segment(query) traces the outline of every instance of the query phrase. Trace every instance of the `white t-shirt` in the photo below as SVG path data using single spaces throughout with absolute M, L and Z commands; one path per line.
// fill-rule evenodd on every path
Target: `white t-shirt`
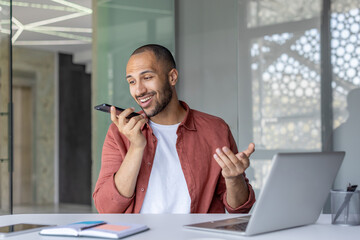
M 190 213 L 191 200 L 183 172 L 180 163 L 176 148 L 177 135 L 176 132 L 179 124 L 173 125 L 160 125 L 150 121 L 148 121 L 158 141 L 148 186 L 142 207 L 140 213 Z

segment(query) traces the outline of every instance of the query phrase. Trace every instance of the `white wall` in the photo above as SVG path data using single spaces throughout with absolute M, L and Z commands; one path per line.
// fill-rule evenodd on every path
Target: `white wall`
M 179 79 L 178 88 L 179 98 L 187 102 L 191 108 L 199 110 L 223 118 L 229 125 L 236 141 L 238 140 L 238 128 L 237 124 L 238 110 L 238 80 L 237 73 L 238 69 L 237 52 L 237 41 L 238 37 L 237 18 L 237 1 L 229 0 L 222 1 L 216 0 L 182 0 L 176 2 L 176 21 L 177 25 L 176 42 L 177 46 L 176 51 L 176 56 L 179 72 Z
M 335 181 L 334 188 L 339 189 L 344 189 L 349 183 L 360 185 L 360 126 L 359 128 L 360 120 L 360 110 L 359 106 L 360 100 L 360 88 L 356 88 L 349 92 L 347 99 L 347 108 L 349 116 L 347 120 L 337 128 L 334 131 L 334 150 L 345 151 L 346 153 L 343 164 L 340 169 L 337 177 Z

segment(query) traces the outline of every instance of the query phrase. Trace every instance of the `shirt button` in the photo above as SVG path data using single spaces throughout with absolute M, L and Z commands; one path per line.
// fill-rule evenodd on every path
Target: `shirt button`
M 142 193 L 144 190 L 144 188 L 141 188 Z
M 151 164 L 151 162 L 147 162 L 147 165 L 150 166 Z

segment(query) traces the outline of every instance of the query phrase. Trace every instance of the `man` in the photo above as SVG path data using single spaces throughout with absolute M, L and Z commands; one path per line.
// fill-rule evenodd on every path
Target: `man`
M 112 123 L 109 129 L 103 146 L 101 171 L 93 195 L 97 210 L 101 213 L 224 213 L 225 209 L 231 213 L 247 213 L 255 201 L 254 193 L 244 172 L 249 165 L 249 158 L 255 147 L 252 142 L 244 152 L 238 153 L 234 139 L 227 124 L 221 119 L 189 108 L 187 104 L 178 100 L 175 88 L 178 78 L 175 62 L 169 50 L 162 46 L 153 44 L 143 46 L 135 50 L 129 59 L 126 69 L 126 79 L 129 85 L 131 95 L 143 110 L 141 115 L 127 119 L 126 117 L 133 112 L 133 108 L 127 109 L 118 115 L 113 106 L 111 112 Z

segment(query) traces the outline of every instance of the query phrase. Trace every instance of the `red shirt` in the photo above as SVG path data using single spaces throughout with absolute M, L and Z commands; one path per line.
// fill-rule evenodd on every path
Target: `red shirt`
M 255 200 L 254 192 L 244 173 L 245 180 L 248 186 L 249 194 L 248 200 L 241 206 L 235 209 L 230 207 L 226 201 L 226 188 L 225 181 L 221 173 L 221 169 L 213 157 L 216 148 L 226 146 L 230 148 L 234 153 L 238 152 L 235 142 L 228 125 L 221 119 L 195 110 L 190 109 L 186 103 L 181 102 L 187 113 L 185 119 L 180 124 L 177 130 L 177 137 L 176 147 L 180 162 L 188 188 L 191 200 L 190 213 L 224 213 L 226 208 L 229 213 L 245 213 L 249 212 Z M 126 137 L 119 132 L 115 124 L 111 124 L 105 139 L 102 152 L 102 164 L 99 176 L 93 195 L 96 207 L 99 213 L 139 213 L 142 206 L 150 176 L 157 143 L 157 138 L 153 135 L 151 127 L 147 123 L 142 127 L 142 131 L 147 140 L 147 145 L 144 151 L 143 158 L 138 177 L 134 195 L 130 198 L 125 197 L 120 194 L 115 186 L 114 175 L 118 170 L 128 150 L 130 143 Z

